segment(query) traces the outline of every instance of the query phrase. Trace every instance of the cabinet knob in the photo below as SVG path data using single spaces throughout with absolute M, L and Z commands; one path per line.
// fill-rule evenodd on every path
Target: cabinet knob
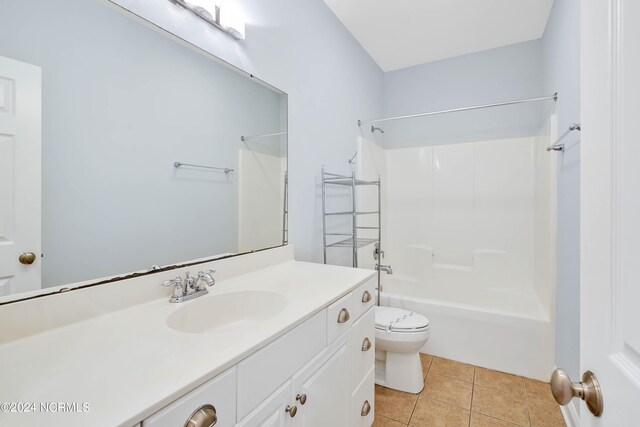
M 296 400 L 300 402 L 301 405 L 303 405 L 306 403 L 307 399 L 307 395 L 305 394 L 299 394 L 296 396 Z
M 370 413 L 371 409 L 371 406 L 367 399 L 363 404 L 361 412 L 361 416 L 366 416 Z
M 338 323 L 343 323 L 347 322 L 350 318 L 350 315 L 347 309 L 346 308 L 342 308 L 339 314 L 338 319 Z
M 362 297 L 362 303 L 366 303 L 370 302 L 372 298 L 371 293 L 367 290 L 365 290 Z
M 184 427 L 210 427 L 216 425 L 218 420 L 215 407 L 209 404 L 207 404 L 202 406 L 192 413 L 192 414 L 186 422 Z
M 294 404 L 294 406 L 287 405 L 286 410 L 293 419 L 297 413 L 297 408 Z
M 371 347 L 372 345 L 370 340 L 366 337 L 363 341 L 361 350 L 364 352 L 368 351 Z

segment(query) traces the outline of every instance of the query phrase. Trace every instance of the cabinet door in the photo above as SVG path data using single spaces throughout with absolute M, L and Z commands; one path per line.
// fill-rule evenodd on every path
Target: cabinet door
M 291 424 L 291 417 L 286 411 L 287 406 L 291 404 L 292 385 L 290 380 L 289 380 L 241 421 L 235 427 L 289 427 Z
M 323 427 L 332 426 L 339 427 L 348 425 L 350 405 L 349 380 L 348 370 L 349 362 L 348 344 L 346 340 L 339 340 L 326 357 L 317 358 L 317 366 L 313 362 L 298 375 L 294 379 L 293 399 L 297 408 L 297 415 L 292 418 L 294 427 Z M 306 401 L 304 405 L 295 399 L 297 395 L 306 395 Z

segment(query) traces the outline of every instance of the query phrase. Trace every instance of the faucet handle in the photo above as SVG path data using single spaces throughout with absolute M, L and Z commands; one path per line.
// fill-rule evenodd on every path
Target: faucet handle
M 173 286 L 182 285 L 182 279 L 179 277 L 177 277 L 174 279 L 167 280 L 159 284 L 162 286 L 166 286 L 165 287 L 169 286 Z
M 204 280 L 209 287 L 213 286 L 215 284 L 215 280 L 213 277 L 214 272 L 215 274 L 215 270 L 210 270 L 198 272 L 198 277 L 199 281 L 200 279 Z
M 162 286 L 173 286 L 173 294 L 170 300 L 172 302 L 177 302 L 179 298 L 180 298 L 184 295 L 183 289 L 182 280 L 179 276 L 177 278 L 165 281 L 160 284 Z

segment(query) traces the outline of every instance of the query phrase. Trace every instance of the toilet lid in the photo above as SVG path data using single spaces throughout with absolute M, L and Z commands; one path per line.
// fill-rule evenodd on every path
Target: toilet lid
M 383 307 L 379 306 L 375 308 L 375 322 L 376 328 L 391 331 L 406 331 L 404 332 L 423 330 L 429 326 L 429 321 L 426 317 L 414 312 L 402 309 L 390 307 Z

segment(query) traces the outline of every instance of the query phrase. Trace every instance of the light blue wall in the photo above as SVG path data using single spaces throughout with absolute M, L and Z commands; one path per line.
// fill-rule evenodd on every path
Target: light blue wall
M 566 150 L 559 154 L 558 185 L 558 245 L 556 322 L 557 326 L 556 343 L 556 365 L 565 369 L 572 378 L 580 378 L 579 358 L 580 314 L 579 310 L 580 292 L 580 227 L 580 134 L 574 131 L 564 139 Z M 580 121 L 580 0 L 555 0 L 542 42 L 544 70 L 544 88 L 556 88 L 560 94 L 557 106 L 558 128 L 560 133 L 564 132 L 571 123 Z
M 235 2 L 247 17 L 246 40 L 237 42 L 168 1 L 113 0 L 232 64 L 264 80 L 289 94 L 289 166 L 290 188 L 289 241 L 294 244 L 296 259 L 322 262 L 322 253 L 319 174 L 322 164 L 334 170 L 345 172 L 349 169 L 347 161 L 353 154 L 359 130 L 355 123 L 362 117 L 376 117 L 381 114 L 383 73 L 322 0 L 297 1 L 293 0 L 239 0 Z
M 384 116 L 400 115 L 489 103 L 497 101 L 540 96 L 542 92 L 542 53 L 540 40 L 534 40 L 426 64 L 386 73 L 384 77 Z
M 541 41 L 535 40 L 408 68 L 385 74 L 384 105 L 384 116 L 405 115 L 433 111 L 550 95 L 554 92 L 545 93 L 542 88 L 542 58 Z M 480 139 L 494 139 L 536 135 L 553 105 L 553 101 L 542 103 L 532 103 L 419 118 L 380 123 L 386 133 L 378 138 L 388 148 L 476 141 Z

